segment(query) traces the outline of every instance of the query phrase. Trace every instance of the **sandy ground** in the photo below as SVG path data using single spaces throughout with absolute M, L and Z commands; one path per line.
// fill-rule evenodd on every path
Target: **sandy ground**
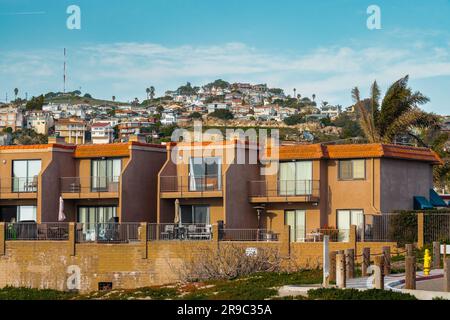
M 441 278 L 437 278 L 439 279 L 435 279 L 423 281 L 417 281 L 416 284 L 416 289 L 418 290 L 437 291 L 444 291 L 443 279 Z

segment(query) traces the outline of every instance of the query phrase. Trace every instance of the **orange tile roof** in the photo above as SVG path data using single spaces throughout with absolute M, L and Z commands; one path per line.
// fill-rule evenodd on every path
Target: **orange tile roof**
M 38 150 L 52 148 L 69 149 L 73 149 L 76 147 L 72 145 L 56 144 L 37 144 L 35 145 L 12 145 L 0 146 L 0 151 L 3 150 Z
M 422 148 L 406 146 L 383 144 L 363 144 L 341 145 L 327 145 L 314 144 L 310 145 L 302 145 L 280 146 L 279 156 L 280 160 L 305 159 L 318 159 L 322 158 L 335 159 L 366 158 L 379 158 L 383 157 L 388 158 L 392 158 L 430 162 L 434 164 L 442 164 L 442 161 L 435 152 L 427 148 Z

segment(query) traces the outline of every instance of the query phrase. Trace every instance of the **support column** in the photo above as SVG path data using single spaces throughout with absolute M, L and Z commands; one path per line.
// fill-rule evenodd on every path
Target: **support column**
M 443 288 L 445 292 L 450 292 L 450 258 L 446 258 L 444 262 L 444 284 Z
M 418 241 L 417 246 L 420 250 L 421 249 L 424 247 L 424 213 L 418 213 L 417 217 L 418 233 Z
M 74 222 L 70 222 L 69 225 L 68 243 L 68 247 L 69 255 L 71 256 L 75 256 L 76 254 L 76 223 Z
M 335 251 L 331 251 L 329 254 L 330 268 L 330 272 L 329 281 L 332 282 L 336 282 L 336 258 L 337 252 Z
M 379 269 L 379 274 L 376 273 L 374 278 L 375 280 L 375 282 L 374 287 L 377 289 L 384 289 L 384 256 L 376 256 L 374 259 L 374 263 Z
M 6 240 L 6 225 L 4 222 L 0 222 L 0 256 L 1 256 L 5 255 L 6 251 L 5 238 Z
M 148 250 L 147 231 L 147 224 L 146 222 L 142 222 L 139 227 L 139 235 L 140 241 L 142 245 L 142 259 L 147 259 L 148 257 Z

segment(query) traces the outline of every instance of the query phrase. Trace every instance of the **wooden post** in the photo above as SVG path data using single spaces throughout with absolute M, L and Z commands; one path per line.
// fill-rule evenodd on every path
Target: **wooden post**
M 448 258 L 444 260 L 444 288 L 443 288 L 445 292 L 450 292 L 450 258 Z
M 330 271 L 330 265 L 329 246 L 329 236 L 325 234 L 323 241 L 323 287 L 327 288 L 329 287 Z
M 406 256 L 405 259 L 405 289 L 409 289 L 414 290 L 416 289 L 416 257 L 414 256 Z
M 440 252 L 440 242 L 434 241 L 433 244 L 433 268 L 436 269 L 440 269 L 440 263 L 441 265 L 440 257 L 441 259 Z
M 6 251 L 5 238 L 6 240 L 6 225 L 4 222 L 0 222 L 0 256 L 5 255 Z
M 417 246 L 420 250 L 421 249 L 424 247 L 424 213 L 418 213 L 417 217 L 418 233 L 418 241 Z
M 339 253 L 336 256 L 336 281 L 337 287 L 342 289 L 346 287 L 346 277 L 345 254 Z
M 391 264 L 390 247 L 388 246 L 384 246 L 382 249 L 384 261 L 383 262 L 384 271 L 383 274 L 385 275 L 389 275 L 391 272 Z
M 352 247 L 351 248 L 356 251 L 357 247 L 357 227 L 356 225 L 352 225 L 350 226 L 349 243 L 350 243 Z
M 362 256 L 363 256 L 361 268 L 363 278 L 364 277 L 368 276 L 367 268 L 370 266 L 370 248 L 363 248 Z
M 349 279 L 355 278 L 354 277 L 354 264 L 355 266 L 354 259 L 354 249 L 346 249 L 345 252 L 346 270 L 346 278 Z
M 379 275 L 375 274 L 375 283 L 374 287 L 377 289 L 384 289 L 384 256 L 375 256 L 374 261 L 375 266 L 379 268 Z
M 68 238 L 68 251 L 70 256 L 75 256 L 76 254 L 76 223 L 72 222 L 69 223 Z
M 335 251 L 331 251 L 329 254 L 330 268 L 329 282 L 336 282 L 336 258 L 337 252 Z
M 140 223 L 139 231 L 139 235 L 140 241 L 142 245 L 142 253 L 141 255 L 142 259 L 147 259 L 148 257 L 148 240 L 147 242 L 148 234 L 148 229 L 147 231 L 148 226 L 146 222 L 141 222 L 143 223 Z
M 414 252 L 414 248 L 413 244 L 406 244 L 405 246 L 406 252 L 406 256 L 415 256 Z

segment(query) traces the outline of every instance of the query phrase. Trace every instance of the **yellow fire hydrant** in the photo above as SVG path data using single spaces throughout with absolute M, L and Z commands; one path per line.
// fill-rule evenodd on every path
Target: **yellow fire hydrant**
M 429 249 L 427 249 L 425 250 L 424 259 L 424 268 L 423 266 L 424 271 L 424 275 L 428 276 L 430 274 L 431 262 L 432 259 L 430 255 Z

